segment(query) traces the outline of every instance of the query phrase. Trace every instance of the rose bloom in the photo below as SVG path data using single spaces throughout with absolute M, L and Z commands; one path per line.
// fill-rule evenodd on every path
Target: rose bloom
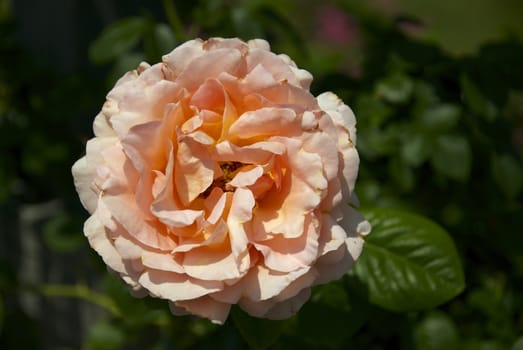
M 364 235 L 370 231 L 370 226 L 348 203 L 356 204 L 354 189 L 359 161 L 356 145 L 355 117 L 349 108 L 333 93 L 327 92 L 315 98 L 308 90 L 313 77 L 306 71 L 298 68 L 288 56 L 273 54 L 265 40 L 214 39 L 188 41 L 163 57 L 163 62 L 151 66 L 145 63 L 123 76 L 109 93 L 101 111 L 94 120 L 94 137 L 87 142 L 86 155 L 73 165 L 74 182 L 82 203 L 91 215 L 83 229 L 91 245 L 103 259 L 138 294 L 167 299 L 173 314 L 195 314 L 221 324 L 226 320 L 232 304 L 237 304 L 251 316 L 280 319 L 294 315 L 310 296 L 311 287 L 339 278 L 347 272 L 361 253 Z

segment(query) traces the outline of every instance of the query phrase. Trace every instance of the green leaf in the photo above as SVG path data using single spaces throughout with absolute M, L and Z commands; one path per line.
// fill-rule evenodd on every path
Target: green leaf
M 462 267 L 454 243 L 446 231 L 432 221 L 417 215 L 402 211 L 390 209 L 382 208 L 362 211 L 372 226 L 372 232 L 366 239 L 364 250 L 354 270 L 355 275 L 364 282 L 368 288 L 369 301 L 386 309 L 400 312 L 432 308 L 449 300 L 461 292 L 464 287 L 464 277 Z
M 232 318 L 237 328 L 244 339 L 252 349 L 266 349 L 275 343 L 285 330 L 290 320 L 279 321 L 257 318 L 250 316 L 237 307 L 232 307 Z
M 364 300 L 361 300 L 356 294 L 350 294 L 338 283 L 335 282 L 324 285 L 315 287 L 310 301 L 304 305 L 297 316 L 298 321 L 296 330 L 298 335 L 309 343 L 322 348 L 329 347 L 335 349 L 340 347 L 344 340 L 350 337 L 369 319 L 371 306 Z
M 400 73 L 396 73 L 384 79 L 379 82 L 377 86 L 377 94 L 387 101 L 394 104 L 399 104 L 407 102 L 410 98 L 412 94 L 414 85 L 410 77 L 404 74 Z
M 492 121 L 496 118 L 497 114 L 497 110 L 495 106 L 491 101 L 487 99 L 476 85 L 465 75 L 463 75 L 460 80 L 463 97 L 465 101 L 472 111 L 477 114 L 484 117 L 488 121 Z
M 403 161 L 407 164 L 415 167 L 420 165 L 429 158 L 432 153 L 433 149 L 430 141 L 431 137 L 415 131 L 412 131 L 402 137 L 402 142 L 400 150 L 401 157 Z
M 446 131 L 454 127 L 457 123 L 459 119 L 461 111 L 459 107 L 455 105 L 451 104 L 441 104 L 433 107 L 429 108 L 422 113 L 420 117 L 421 124 L 427 129 L 434 131 Z
M 523 185 L 523 170 L 520 163 L 515 158 L 508 155 L 497 155 L 497 154 L 492 157 L 491 164 L 492 172 L 495 180 L 498 185 L 509 198 L 515 198 L 520 192 Z
M 125 18 L 107 27 L 102 33 L 91 45 L 89 49 L 89 57 L 92 62 L 100 64 L 109 62 L 128 51 L 137 44 L 143 34 L 146 23 L 143 18 Z
M 512 347 L 511 350 L 523 350 L 523 336 L 520 336 L 516 341 Z
M 459 135 L 442 135 L 437 138 L 435 148 L 433 151 L 432 164 L 435 169 L 442 174 L 452 179 L 460 181 L 465 181 L 468 179 L 470 171 L 472 158 L 470 146 L 466 138 Z
M 70 297 L 82 299 L 90 302 L 104 308 L 114 316 L 121 316 L 121 312 L 113 300 L 106 295 L 95 292 L 85 285 L 79 284 L 74 285 L 56 284 L 47 284 L 39 286 L 39 291 L 44 295 L 48 297 Z
M 423 350 L 456 350 L 460 349 L 460 341 L 457 327 L 451 318 L 445 314 L 439 311 L 432 311 L 416 326 L 415 333 L 415 339 L 416 349 Z
M 365 320 L 364 315 L 357 315 L 360 317 L 352 317 L 351 313 L 342 310 L 328 305 L 314 302 L 309 302 L 303 307 L 298 316 L 298 325 L 297 330 L 299 335 L 304 338 L 307 342 L 320 346 L 334 348 L 339 348 L 341 344 L 346 338 L 350 336 L 362 325 Z
M 48 222 L 45 225 L 43 229 L 43 236 L 46 243 L 53 251 L 61 253 L 69 253 L 76 250 L 85 243 L 84 235 L 77 231 L 78 225 L 70 216 L 64 213 L 61 213 L 53 218 Z
M 126 337 L 123 330 L 107 322 L 103 321 L 97 323 L 90 328 L 88 337 L 87 342 L 89 349 L 98 350 L 106 350 L 121 349 L 125 342 Z
M 505 346 L 497 340 L 491 339 L 470 339 L 472 340 L 467 340 L 463 348 L 465 350 L 506 350 L 506 346 Z
M 154 34 L 156 42 L 161 54 L 166 54 L 173 50 L 176 46 L 177 42 L 175 35 L 171 28 L 165 24 L 160 23 L 155 26 L 154 30 Z
M 404 162 L 399 157 L 395 157 L 390 159 L 389 166 L 389 173 L 391 176 L 399 186 L 401 190 L 406 191 L 410 191 L 414 187 L 415 181 L 414 175 L 412 169 Z

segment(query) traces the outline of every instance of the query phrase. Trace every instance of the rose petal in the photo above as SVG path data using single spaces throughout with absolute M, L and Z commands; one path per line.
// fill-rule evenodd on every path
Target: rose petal
M 221 303 L 209 297 L 205 296 L 192 300 L 185 300 L 176 302 L 177 306 L 182 308 L 196 315 L 210 319 L 212 323 L 220 324 L 224 323 L 230 311 L 231 305 L 225 303 Z
M 290 132 L 298 126 L 295 121 L 297 120 L 295 112 L 293 110 L 285 108 L 262 108 L 255 111 L 246 112 L 238 118 L 238 120 L 231 125 L 229 131 L 229 135 L 242 139 L 251 138 L 257 136 L 278 135 Z
M 264 255 L 264 261 L 267 267 L 275 271 L 290 272 L 312 265 L 318 256 L 318 247 L 319 229 L 312 221 L 310 214 L 305 223 L 305 232 L 301 236 L 294 238 L 286 238 L 281 235 L 276 235 L 272 238 L 255 244 L 256 248 Z
M 150 294 L 157 297 L 173 301 L 186 300 L 190 300 L 223 289 L 223 283 L 219 281 L 209 281 L 197 280 L 184 275 L 169 271 L 153 270 L 147 270 L 140 276 L 139 281 L 140 284 L 149 290 Z

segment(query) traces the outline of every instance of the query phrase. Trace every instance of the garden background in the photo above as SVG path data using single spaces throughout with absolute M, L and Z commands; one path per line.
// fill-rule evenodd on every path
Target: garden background
M 0 349 L 242 349 L 249 348 L 472 350 L 523 350 L 523 20 L 523 2 L 516 0 L 475 0 L 416 1 L 412 0 L 334 1 L 208 0 L 191 1 L 87 0 L 0 0 Z M 464 283 L 435 291 L 433 299 L 407 304 L 394 292 L 395 284 L 407 283 L 395 274 L 393 260 L 382 259 L 371 270 L 368 258 L 340 281 L 316 288 L 311 299 L 297 316 L 287 321 L 259 321 L 236 310 L 223 327 L 191 316 L 172 317 L 165 301 L 131 298 L 120 279 L 110 274 L 81 233 L 86 216 L 74 190 L 70 169 L 74 161 L 83 155 L 85 143 L 92 136 L 91 123 L 116 79 L 141 61 L 156 62 L 181 42 L 198 36 L 205 38 L 214 36 L 267 39 L 275 52 L 289 54 L 299 66 L 314 74 L 313 94 L 333 90 L 354 110 L 358 123 L 358 148 L 362 162 L 356 190 L 363 208 L 381 208 L 368 211 L 370 218 L 408 211 L 432 220 L 446 230 L 457 248 L 457 275 L 464 271 Z M 404 226 L 395 228 L 407 239 L 420 217 L 407 215 Z M 386 284 L 375 286 L 368 282 L 383 277 Z M 376 237 L 380 240 L 380 222 L 375 219 Z

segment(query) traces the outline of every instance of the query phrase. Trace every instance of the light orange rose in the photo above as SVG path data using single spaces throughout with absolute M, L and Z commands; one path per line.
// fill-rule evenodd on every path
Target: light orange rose
M 355 146 L 356 140 L 355 118 L 350 109 L 332 93 L 325 93 L 315 98 L 308 90 L 313 77 L 307 71 L 299 69 L 288 56 L 273 54 L 265 41 L 214 38 L 206 41 L 194 40 L 185 43 L 163 57 L 163 62 L 152 66 L 144 63 L 121 78 L 109 94 L 101 112 L 94 120 L 94 138 L 88 141 L 86 155 L 73 165 L 75 185 L 84 206 L 92 214 L 83 227 L 89 242 L 110 268 L 118 273 L 135 291 L 168 300 L 173 314 L 192 313 L 223 324 L 233 303 L 253 316 L 280 319 L 294 315 L 309 297 L 312 286 L 340 278 L 359 257 L 363 244 L 362 236 L 370 231 L 370 226 L 347 202 L 356 202 L 353 193 L 359 160 Z

